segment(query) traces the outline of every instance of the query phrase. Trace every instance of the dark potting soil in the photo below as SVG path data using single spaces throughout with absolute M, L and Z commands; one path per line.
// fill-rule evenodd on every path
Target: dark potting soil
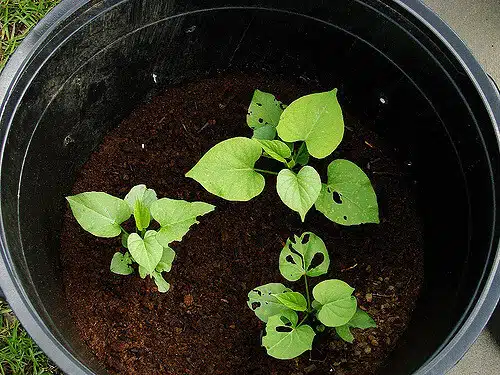
M 205 201 L 217 205 L 216 211 L 201 218 L 180 243 L 173 246 L 177 254 L 172 270 L 164 276 L 173 285 L 167 294 L 159 293 L 151 279 L 142 280 L 138 275 L 119 276 L 108 271 L 112 255 L 120 249 L 120 239 L 102 239 L 94 237 L 80 228 L 70 212 L 66 210 L 61 242 L 61 253 L 67 302 L 80 335 L 111 374 L 167 374 L 171 375 L 210 374 L 276 375 L 323 374 L 365 375 L 375 373 L 393 349 L 408 323 L 423 280 L 422 226 L 418 214 L 414 189 L 406 174 L 405 164 L 395 156 L 394 149 L 365 125 L 345 113 L 346 133 L 343 143 L 326 162 L 336 157 L 346 158 L 358 164 L 368 173 L 378 196 L 381 223 L 349 227 L 336 225 L 314 210 L 308 212 L 305 223 L 300 222 L 299 215 L 282 204 L 276 192 L 274 176 L 266 176 L 266 188 L 260 196 L 248 202 L 229 202 L 210 195 L 198 183 L 183 176 L 211 146 L 229 137 L 252 136 L 244 118 L 255 87 L 276 94 L 286 103 L 311 92 L 326 89 L 315 84 L 290 81 L 256 75 L 225 75 L 172 88 L 138 108 L 114 130 L 110 132 L 79 173 L 72 193 L 101 190 L 123 198 L 132 186 L 142 183 L 156 190 L 158 197 Z M 303 293 L 303 283 L 288 283 L 279 273 L 278 256 L 287 238 L 311 230 L 323 239 L 329 251 L 331 263 L 328 275 L 310 280 L 312 285 L 327 278 L 340 278 L 355 287 L 359 305 L 376 320 L 378 328 L 353 331 L 356 340 L 351 344 L 340 341 L 333 330 L 327 331 L 316 344 L 318 350 L 287 362 L 268 357 L 261 344 L 262 324 L 247 306 L 247 293 L 255 286 L 278 281 Z M 319 163 L 320 173 L 326 175 L 326 163 Z

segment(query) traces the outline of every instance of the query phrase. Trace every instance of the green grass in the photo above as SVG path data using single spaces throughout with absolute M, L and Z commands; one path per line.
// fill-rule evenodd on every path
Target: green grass
M 6 303 L 0 300 L 0 375 L 39 375 L 62 374 L 50 361 L 27 334 L 22 327 Z
M 0 0 L 0 41 L 1 45 L 0 52 L 0 71 L 3 69 L 9 57 L 29 31 L 39 20 L 45 16 L 48 11 L 57 4 L 61 0 Z

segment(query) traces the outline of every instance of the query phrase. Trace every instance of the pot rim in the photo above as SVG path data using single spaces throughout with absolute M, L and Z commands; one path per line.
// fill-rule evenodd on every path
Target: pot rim
M 441 346 L 413 375 L 443 374 L 457 363 L 473 343 L 486 324 L 494 310 L 500 297 L 500 252 L 498 235 L 493 235 L 490 244 L 490 262 L 491 266 L 489 275 L 483 274 L 483 286 L 475 292 L 478 296 L 474 306 L 470 306 L 464 313 L 461 321 Z M 2 215 L 0 209 L 0 286 L 7 300 L 29 334 L 49 357 L 66 373 L 78 375 L 90 375 L 95 374 L 74 356 L 53 334 L 42 322 L 41 316 L 36 311 L 24 289 L 18 275 L 12 270 L 10 254 L 6 250 L 6 245 Z M 491 120 L 497 143 L 500 150 L 500 94 L 498 90 L 457 34 L 429 8 L 419 0 L 393 0 L 393 5 L 399 7 L 425 27 L 450 51 L 465 71 L 479 94 Z M 0 119 L 3 117 L 7 100 L 18 81 L 22 72 L 48 36 L 62 24 L 82 9 L 91 5 L 92 0 L 64 0 L 36 25 L 11 57 L 0 76 Z M 0 130 L 2 141 L 2 153 L 0 157 L 0 166 L 5 145 L 5 137 L 9 128 Z M 129 0 L 107 0 L 114 6 Z M 493 228 L 497 227 L 496 212 L 493 212 Z M 490 174 L 493 181 L 494 175 L 490 165 Z M 494 194 L 493 199 L 495 208 L 496 198 Z

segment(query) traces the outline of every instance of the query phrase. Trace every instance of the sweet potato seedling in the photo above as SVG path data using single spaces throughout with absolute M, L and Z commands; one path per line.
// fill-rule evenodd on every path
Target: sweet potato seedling
M 377 199 L 371 183 L 365 173 L 355 164 L 347 160 L 339 159 L 331 161 L 327 169 L 327 181 L 322 183 L 320 175 L 316 169 L 308 164 L 311 158 L 323 159 L 329 156 L 341 143 L 344 132 L 343 114 L 335 90 L 311 94 L 299 98 L 287 106 L 280 102 L 271 94 L 256 90 L 248 110 L 247 123 L 253 130 L 253 138 L 237 137 L 228 139 L 213 146 L 185 176 L 196 180 L 209 192 L 225 199 L 233 201 L 247 201 L 257 196 L 263 191 L 265 184 L 264 174 L 276 175 L 276 188 L 279 196 L 285 205 L 299 213 L 303 222 L 308 211 L 314 206 L 330 220 L 343 225 L 353 225 L 379 222 Z M 273 159 L 283 164 L 283 168 L 278 171 L 256 168 L 255 164 L 262 157 Z
M 139 275 L 143 279 L 147 276 L 152 277 L 160 292 L 167 292 L 171 285 L 163 279 L 162 272 L 169 272 L 176 254 L 170 246 L 173 241 L 181 241 L 192 225 L 198 223 L 197 218 L 214 210 L 215 206 L 202 202 L 189 202 L 166 198 L 158 199 L 155 191 L 143 185 L 138 185 L 133 187 L 123 200 L 103 192 L 87 192 L 67 197 L 71 209 L 74 216 L 83 229 L 98 237 L 110 238 L 121 235 L 123 248 L 127 249 L 124 253 L 116 252 L 111 261 L 110 268 L 111 272 L 121 275 L 131 275 L 134 271 L 133 264 L 137 262 Z M 129 219 L 133 215 L 137 232 L 129 233 L 123 228 L 122 224 Z M 159 230 L 148 229 L 153 218 L 159 225 Z
M 279 269 L 283 277 L 289 281 L 297 281 L 304 278 L 306 296 L 300 293 L 293 291 L 280 283 L 271 283 L 254 288 L 248 295 L 248 305 L 260 320 L 266 323 L 266 333 L 262 339 L 262 344 L 270 356 L 280 359 L 292 359 L 312 348 L 314 338 L 317 332 L 323 332 L 326 327 L 334 328 L 339 337 L 352 344 L 354 337 L 351 332 L 351 328 L 360 328 L 365 329 L 377 326 L 375 321 L 364 311 L 357 307 L 357 299 L 353 295 L 354 289 L 341 280 L 331 279 L 320 282 L 313 288 L 311 297 L 308 277 L 317 277 L 327 273 L 330 262 L 329 256 L 325 245 L 321 238 L 310 232 L 306 232 L 299 237 L 295 236 L 294 240 L 288 239 L 279 256 Z M 314 260 L 316 256 L 322 261 L 317 266 Z

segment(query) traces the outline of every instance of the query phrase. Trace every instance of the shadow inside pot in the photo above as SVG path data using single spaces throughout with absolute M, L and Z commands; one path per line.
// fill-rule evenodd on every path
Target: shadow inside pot
M 488 324 L 487 328 L 489 331 L 493 336 L 497 344 L 500 346 L 500 303 L 496 308 Z

